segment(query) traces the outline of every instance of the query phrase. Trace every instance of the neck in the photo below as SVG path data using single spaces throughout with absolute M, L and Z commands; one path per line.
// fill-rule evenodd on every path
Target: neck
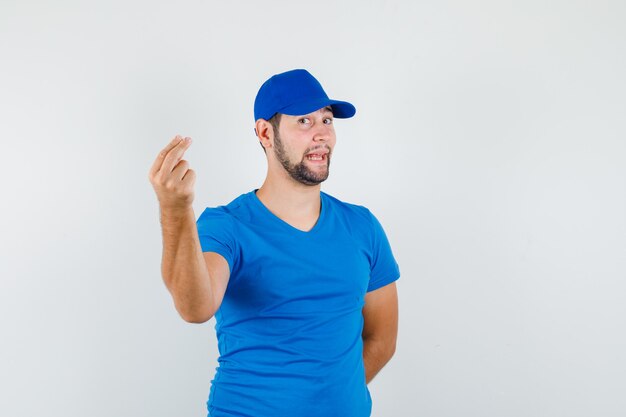
M 257 191 L 257 196 L 270 211 L 288 218 L 298 218 L 315 217 L 320 213 L 321 203 L 320 198 L 321 184 L 313 185 L 307 185 L 297 182 L 287 175 L 282 176 L 270 175 L 269 172 L 263 184 Z

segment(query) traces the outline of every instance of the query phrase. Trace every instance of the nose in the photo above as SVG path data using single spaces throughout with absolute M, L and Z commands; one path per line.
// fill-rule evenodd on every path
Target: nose
M 313 140 L 317 142 L 324 141 L 326 142 L 331 140 L 334 135 L 334 129 L 332 124 L 326 124 L 321 121 L 317 125 L 313 136 Z

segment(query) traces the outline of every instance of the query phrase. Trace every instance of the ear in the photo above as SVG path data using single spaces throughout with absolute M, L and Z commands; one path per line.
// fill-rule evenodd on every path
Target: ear
M 258 119 L 255 124 L 255 132 L 259 140 L 263 147 L 267 149 L 273 146 L 273 129 L 271 125 L 267 120 L 263 119 Z

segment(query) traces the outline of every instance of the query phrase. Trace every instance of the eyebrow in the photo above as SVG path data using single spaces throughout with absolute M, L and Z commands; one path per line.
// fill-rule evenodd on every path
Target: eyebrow
M 332 108 L 331 106 L 327 106 L 322 109 L 324 111 L 333 113 Z

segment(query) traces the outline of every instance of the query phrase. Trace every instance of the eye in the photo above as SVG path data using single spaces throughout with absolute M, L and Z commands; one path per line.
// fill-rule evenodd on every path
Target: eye
M 333 122 L 333 118 L 327 118 L 323 120 L 325 121 L 324 122 L 327 124 L 332 124 Z
M 307 121 L 310 119 L 308 118 L 300 118 L 298 121 L 300 124 L 301 122 L 306 120 Z M 302 124 L 304 124 L 303 122 Z

